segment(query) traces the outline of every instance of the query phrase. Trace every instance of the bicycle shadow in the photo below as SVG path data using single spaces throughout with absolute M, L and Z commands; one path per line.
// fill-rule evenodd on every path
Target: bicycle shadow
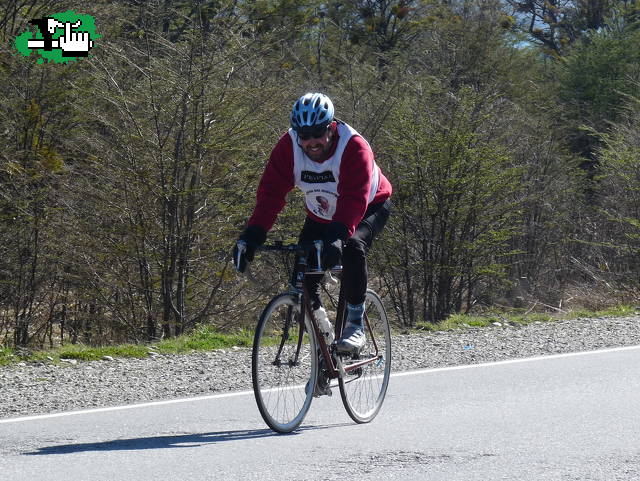
M 69 454 L 87 452 L 141 450 L 176 448 L 189 448 L 201 446 L 207 444 L 214 444 L 223 442 L 248 440 L 258 438 L 289 436 L 295 436 L 307 431 L 334 428 L 352 424 L 350 423 L 315 426 L 304 426 L 291 433 L 285 434 L 280 434 L 268 429 L 222 431 L 218 432 L 160 436 L 141 438 L 121 439 L 89 443 L 83 443 L 49 446 L 41 447 L 34 451 L 21 453 L 25 455 L 33 456 L 42 455 Z

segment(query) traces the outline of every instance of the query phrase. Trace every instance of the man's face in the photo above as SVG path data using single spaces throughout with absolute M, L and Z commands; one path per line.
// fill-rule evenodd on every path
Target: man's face
M 308 135 L 298 134 L 299 144 L 307 156 L 314 161 L 322 161 L 326 159 L 332 146 L 332 130 L 328 128 Z

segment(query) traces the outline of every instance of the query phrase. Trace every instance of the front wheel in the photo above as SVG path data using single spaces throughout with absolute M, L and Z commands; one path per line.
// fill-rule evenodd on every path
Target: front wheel
M 252 377 L 254 393 L 259 410 L 266 424 L 277 432 L 286 433 L 293 431 L 301 424 L 311 404 L 317 375 L 317 364 L 316 345 L 313 331 L 305 320 L 306 316 L 300 314 L 300 305 L 297 294 L 284 293 L 272 299 L 262 313 L 255 334 L 252 355 Z
M 389 381 L 391 369 L 391 336 L 389 324 L 385 309 L 379 296 L 373 290 L 367 290 L 365 301 L 366 308 L 364 317 L 366 343 L 359 355 L 343 359 L 343 365 L 358 363 L 368 360 L 372 361 L 348 373 L 339 379 L 339 384 L 342 400 L 345 408 L 350 417 L 357 423 L 368 423 L 378 414 L 385 397 Z

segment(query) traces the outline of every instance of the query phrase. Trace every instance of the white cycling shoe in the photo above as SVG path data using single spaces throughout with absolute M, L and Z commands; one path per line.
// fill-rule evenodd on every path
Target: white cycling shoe
M 341 338 L 336 343 L 336 348 L 338 352 L 345 352 L 355 354 L 360 353 L 366 342 L 366 338 L 363 327 L 362 325 L 349 322 L 344 329 Z

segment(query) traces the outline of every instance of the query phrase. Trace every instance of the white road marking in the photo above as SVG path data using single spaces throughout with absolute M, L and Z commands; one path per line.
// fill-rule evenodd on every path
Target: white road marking
M 392 374 L 392 377 L 400 377 L 412 375 L 427 374 L 448 371 L 498 366 L 530 362 L 534 362 L 564 358 L 603 354 L 627 351 L 640 349 L 640 345 L 630 346 L 587 351 L 537 356 L 525 358 L 513 359 L 498 361 L 446 367 L 407 371 Z
M 252 390 L 242 391 L 176 399 L 148 402 L 136 404 L 56 413 L 4 419 L 0 419 L 0 424 L 5 424 L 72 416 L 87 414 L 144 408 L 190 402 L 207 401 L 217 399 L 254 395 Z M 550 355 L 473 364 L 436 368 L 432 368 L 392 373 L 392 377 L 403 377 L 469 369 L 474 369 L 501 366 L 512 364 L 543 361 L 564 358 L 603 354 L 636 350 L 640 349 L 639 345 L 614 348 Z
M 15 423 L 36 420 L 40 420 L 78 415 L 125 410 L 151 407 L 158 406 L 200 401 L 205 400 L 217 399 L 242 396 L 254 393 L 251 391 L 239 391 L 235 392 L 203 396 L 148 402 L 128 405 L 107 407 L 103 408 L 97 408 L 82 410 L 29 416 L 5 419 L 0 419 L 0 424 Z

